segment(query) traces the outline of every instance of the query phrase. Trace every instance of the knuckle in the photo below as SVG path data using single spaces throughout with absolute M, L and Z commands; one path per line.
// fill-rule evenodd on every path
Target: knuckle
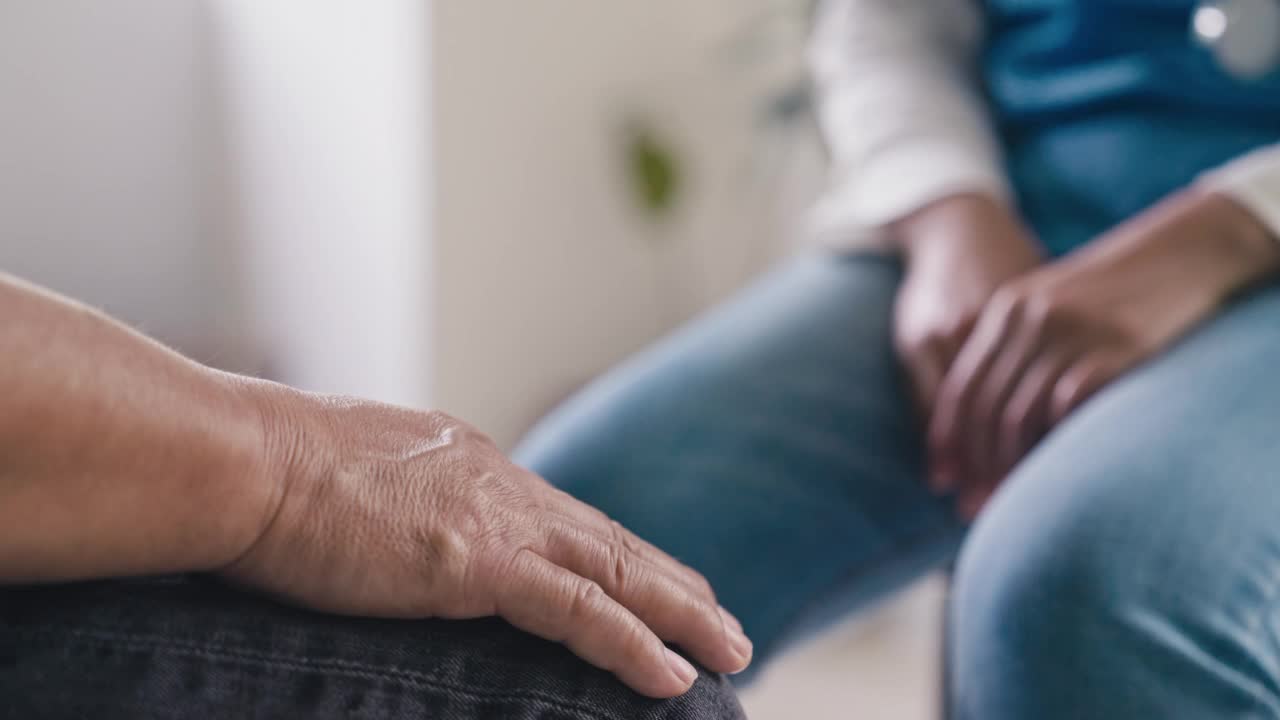
M 616 520 L 609 520 L 609 529 L 611 542 L 625 551 L 634 553 L 638 551 L 636 540 L 630 532 Z
M 1015 325 L 1039 335 L 1061 330 L 1070 320 L 1071 308 L 1064 298 L 1052 288 L 1029 285 L 1015 285 L 1000 289 L 992 302 L 999 302 L 998 309 L 1005 326 Z
M 690 597 L 689 601 L 692 606 L 692 612 L 701 624 L 714 635 L 719 635 L 724 624 L 716 604 L 703 598 Z
M 424 411 L 421 416 L 423 424 L 433 430 L 435 434 L 454 442 L 465 442 L 470 441 L 479 442 L 488 441 L 487 437 L 472 425 L 439 410 Z
M 1061 312 L 1061 305 L 1046 291 L 1033 291 L 1023 296 L 1021 313 L 1024 324 L 1035 329 L 1042 330 L 1048 329 Z
M 455 528 L 431 524 L 416 527 L 413 543 L 423 563 L 438 573 L 458 575 L 476 565 L 476 542 L 466 537 Z
M 522 576 L 536 553 L 528 544 L 509 544 L 505 541 L 494 541 L 489 543 L 477 554 L 469 566 L 470 574 L 488 581 L 493 581 L 499 578 L 510 578 Z
M 610 589 L 616 594 L 626 593 L 632 574 L 631 564 L 628 560 L 628 553 L 616 543 L 605 543 L 603 550 L 606 559 L 605 566 L 609 570 L 608 580 Z
M 1023 302 L 1024 292 L 1021 286 L 1017 284 L 1005 284 L 995 291 L 988 302 L 988 311 L 1002 317 L 1010 316 L 1016 313 Z
M 1002 411 L 999 421 L 1000 432 L 1007 437 L 1011 437 L 1021 432 L 1025 422 L 1026 414 L 1025 410 L 1021 407 L 1010 405 Z
M 498 556 L 477 556 L 468 564 L 460 581 L 456 583 L 456 594 L 459 603 L 469 611 L 495 612 L 504 592 L 526 581 L 537 559 L 530 548 L 520 548 L 514 551 Z
M 640 538 L 616 521 L 610 520 L 611 527 L 617 542 L 633 558 L 641 558 L 652 559 L 653 564 L 666 573 L 672 575 L 693 593 L 700 597 L 715 599 L 715 594 L 710 583 L 703 575 L 658 549 L 648 545 Z
M 654 656 L 654 650 L 663 648 L 661 640 L 645 625 L 641 621 L 629 619 L 621 623 L 616 629 L 611 628 L 611 632 L 618 633 L 618 644 L 622 649 L 622 654 L 629 659 L 630 664 L 647 664 Z
M 485 528 L 483 532 L 472 541 L 470 553 L 470 564 L 474 571 L 493 578 L 511 577 L 520 574 L 532 558 L 537 555 L 541 542 L 537 535 L 512 522 L 498 521 Z
M 710 583 L 702 574 L 690 569 L 690 581 L 699 594 L 715 602 L 716 596 L 714 589 Z
M 607 595 L 601 585 L 593 580 L 583 579 L 575 585 L 567 605 L 567 617 L 574 622 L 588 621 L 598 615 L 604 604 L 603 602 Z

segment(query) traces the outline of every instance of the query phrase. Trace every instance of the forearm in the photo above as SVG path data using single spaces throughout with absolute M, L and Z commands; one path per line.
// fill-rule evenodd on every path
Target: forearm
M 1204 293 L 1204 302 L 1212 305 L 1222 304 L 1243 290 L 1280 274 L 1280 241 L 1256 215 L 1233 199 L 1205 188 L 1192 187 L 1173 195 L 1068 257 L 1068 262 L 1109 264 L 1128 269 L 1136 275 L 1145 273 L 1190 292 Z
M 261 480 L 262 432 L 256 410 L 239 388 L 244 381 L 200 366 L 90 309 L 0 274 L 0 487 L 0 582 L 46 581 L 214 568 L 232 560 L 255 539 L 273 502 L 273 487 Z

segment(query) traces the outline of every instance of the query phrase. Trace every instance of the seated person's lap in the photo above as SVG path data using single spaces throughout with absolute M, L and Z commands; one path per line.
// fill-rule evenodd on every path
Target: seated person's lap
M 1080 717 L 1280 717 L 1280 437 L 1280 287 L 1270 287 L 1245 298 L 1159 358 L 1119 379 L 1056 430 L 1017 468 L 974 527 L 959 561 L 952 613 L 953 700 L 957 717 L 1056 717 L 1068 707 Z
M 951 555 L 962 532 L 943 501 L 931 497 L 918 480 L 923 472 L 918 428 L 891 345 L 892 303 L 902 273 L 896 260 L 866 255 L 845 257 L 823 255 L 802 258 L 775 271 L 747 291 L 596 382 L 546 419 L 515 452 L 513 457 L 705 574 L 727 608 L 741 619 L 755 643 L 757 663 L 795 629 L 798 617 L 830 614 L 896 586 Z
M 796 627 L 870 600 L 951 556 L 964 534 L 945 504 L 923 490 L 920 434 L 891 347 L 892 304 L 900 273 L 894 261 L 867 255 L 803 257 L 592 385 L 538 426 L 514 457 L 708 575 L 727 608 L 740 616 L 757 645 L 758 662 Z M 1112 650 L 1093 672 L 1114 677 L 1152 643 L 1163 667 L 1176 665 L 1192 676 L 1206 665 L 1175 649 L 1181 632 L 1210 650 L 1248 656 L 1254 674 L 1228 689 L 1239 694 L 1247 681 L 1279 684 L 1280 640 L 1249 648 L 1235 632 L 1275 613 L 1280 541 L 1280 288 L 1255 292 L 1183 341 L 1171 353 L 1121 378 L 1059 427 L 1015 472 L 980 520 L 959 570 L 952 660 L 961 697 L 1006 682 L 1019 666 L 1053 677 L 1050 640 L 1068 636 L 1082 664 L 1103 645 Z M 1025 627 L 1011 635 L 1003 619 L 1016 609 L 1028 613 Z M 1118 639 L 1104 640 L 1102 629 L 1123 627 Z M 1037 654 L 1047 666 L 1026 665 L 1025 653 Z M 1132 603 L 1118 620 L 1112 601 Z

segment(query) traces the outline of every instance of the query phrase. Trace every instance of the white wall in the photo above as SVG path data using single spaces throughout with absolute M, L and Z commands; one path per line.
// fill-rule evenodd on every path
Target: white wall
M 0 267 L 97 304 L 194 353 L 212 357 L 234 344 L 232 310 L 222 304 L 225 293 L 225 255 L 209 234 L 209 143 L 208 84 L 199 3 L 184 0 L 5 0 L 0 3 Z
M 255 336 L 271 375 L 307 389 L 360 395 L 423 407 L 430 402 L 432 309 L 429 289 L 432 282 L 427 217 L 430 202 L 428 140 L 427 6 L 418 0 L 272 0 L 217 0 L 212 4 L 215 42 L 226 127 L 226 190 L 231 232 L 238 238 Z
M 491 3 L 472 0 L 437 0 L 433 42 L 438 194 L 435 229 L 437 333 L 436 395 L 438 404 L 481 425 L 503 445 L 511 445 L 529 423 L 574 387 L 744 281 L 771 256 L 774 231 L 768 199 L 751 172 L 757 101 L 750 72 L 728 58 L 729 39 L 741 32 L 743 14 L 760 4 L 740 0 L 613 2 L 566 0 Z M 683 208 L 670 227 L 657 230 L 636 215 L 620 182 L 620 131 L 632 111 L 648 118 L 682 150 L 689 185 Z M 655 257 L 654 242 L 669 247 Z
M 208 360 L 267 372 L 303 387 L 443 407 L 475 422 L 508 447 L 535 418 L 573 388 L 743 282 L 774 253 L 770 189 L 753 176 L 757 89 L 750 71 L 730 60 L 727 47 L 756 3 L 728 0 L 601 3 L 582 0 L 489 3 L 472 0 L 271 0 L 0 0 L 0 266 L 91 301 Z M 621 131 L 630 116 L 643 117 L 681 150 L 687 186 L 680 212 L 661 228 L 638 216 L 621 182 Z
M 426 208 L 428 202 L 426 4 L 414 0 L 339 2 L 199 0 L 5 0 L 0 3 L 0 268 L 88 301 L 199 358 L 233 368 L 267 372 L 308 388 L 363 394 L 416 405 L 428 404 L 430 319 Z

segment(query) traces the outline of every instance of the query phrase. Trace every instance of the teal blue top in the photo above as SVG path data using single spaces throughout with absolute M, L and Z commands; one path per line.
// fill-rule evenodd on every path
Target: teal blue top
M 984 62 L 986 84 L 1013 183 L 1024 214 L 1053 253 L 1065 253 L 1194 179 L 1198 175 L 1260 145 L 1280 142 L 1280 71 L 1252 80 L 1240 80 L 1219 68 L 1210 52 L 1192 41 L 1190 23 L 1196 4 L 1191 0 L 987 0 L 988 40 Z

